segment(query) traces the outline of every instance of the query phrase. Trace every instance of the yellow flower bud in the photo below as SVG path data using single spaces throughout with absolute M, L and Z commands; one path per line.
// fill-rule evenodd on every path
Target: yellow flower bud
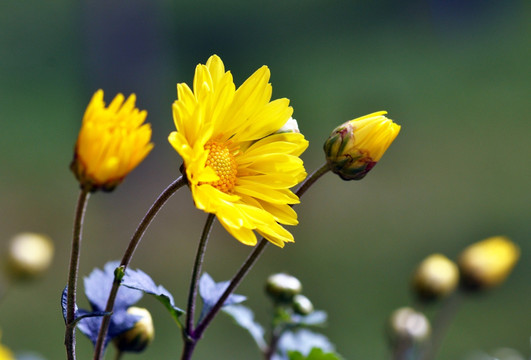
M 42 234 L 30 233 L 20 233 L 12 239 L 8 250 L 7 259 L 7 272 L 10 277 L 15 280 L 24 279 L 30 279 L 40 275 L 48 269 L 53 258 L 54 251 L 54 247 L 50 238 Z
M 454 291 L 458 284 L 459 276 L 459 271 L 456 264 L 443 255 L 439 254 L 433 254 L 423 260 L 416 270 L 413 277 L 413 289 L 420 298 L 424 300 L 430 300 L 443 297 L 448 295 Z
M 70 167 L 82 187 L 94 192 L 99 189 L 110 191 L 124 180 L 126 175 L 134 169 L 147 155 L 154 146 L 150 143 L 151 135 L 151 128 L 149 124 L 143 124 L 147 115 L 147 111 L 141 111 L 135 107 L 136 96 L 132 94 L 125 102 L 123 94 L 118 94 L 107 108 L 103 100 L 103 90 L 98 90 L 94 95 L 87 108 L 84 116 L 82 125 L 75 148 L 74 158 Z
M 503 282 L 508 276 L 517 262 L 520 254 L 519 248 L 509 238 L 502 236 L 494 236 L 471 245 L 462 252 L 459 258 L 458 263 L 464 283 L 471 289 L 481 289 L 493 287 Z
M 372 169 L 381 158 L 387 149 L 397 136 L 400 130 L 400 126 L 384 116 L 388 112 L 380 111 L 347 122 L 334 129 L 324 145 L 324 149 L 327 162 L 333 172 L 337 174 L 344 180 L 361 180 Z
M 122 352 L 141 352 L 151 343 L 154 338 L 154 328 L 152 318 L 150 313 L 146 308 L 130 307 L 127 311 L 127 313 L 141 317 L 136 323 L 134 327 L 115 337 L 113 340 L 114 345 Z
M 407 307 L 403 307 L 394 311 L 391 316 L 389 322 L 390 336 L 391 342 L 395 344 L 401 342 L 406 341 L 421 342 L 427 339 L 431 333 L 431 327 L 429 321 L 423 313 L 415 311 L 414 309 Z

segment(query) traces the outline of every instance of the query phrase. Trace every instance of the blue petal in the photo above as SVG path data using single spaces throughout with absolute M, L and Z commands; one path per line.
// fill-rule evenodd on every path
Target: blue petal
M 85 293 L 94 311 L 105 311 L 107 301 L 114 279 L 114 271 L 119 266 L 119 262 L 109 262 L 104 266 L 104 270 L 94 269 L 89 276 L 84 279 Z M 142 298 L 143 294 L 142 292 L 128 288 L 120 287 L 115 301 L 114 312 L 124 311 Z
M 205 272 L 201 277 L 199 283 L 199 294 L 202 299 L 203 303 L 203 307 L 199 322 L 207 314 L 221 297 L 231 282 L 227 281 L 217 283 Z M 245 296 L 236 294 L 232 294 L 224 301 L 223 307 L 227 306 L 241 303 L 246 300 Z

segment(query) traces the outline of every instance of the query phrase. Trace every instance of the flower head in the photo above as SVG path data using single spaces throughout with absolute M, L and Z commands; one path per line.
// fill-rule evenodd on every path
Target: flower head
M 401 127 L 383 115 L 388 112 L 380 111 L 347 122 L 334 129 L 324 145 L 324 149 L 327 161 L 331 170 L 345 180 L 360 180 L 373 168 L 399 133 Z
M 134 169 L 147 155 L 154 146 L 150 143 L 151 135 L 151 128 L 149 124 L 143 124 L 147 115 L 146 111 L 135 108 L 135 102 L 136 98 L 134 94 L 130 95 L 126 101 L 121 93 L 117 95 L 107 108 L 105 107 L 102 90 L 98 90 L 93 96 L 85 112 L 82 125 L 75 148 L 74 158 L 70 166 L 81 186 L 93 191 L 100 189 L 109 191 L 122 182 L 126 175 Z
M 471 289 L 476 289 L 480 290 L 492 287 L 502 283 L 509 275 L 516 264 L 520 255 L 520 251 L 517 245 L 505 236 L 494 236 L 471 245 L 464 250 L 459 257 L 458 263 L 464 283 Z
M 293 236 L 279 224 L 297 225 L 297 216 L 290 205 L 298 203 L 300 199 L 289 189 L 305 178 L 306 173 L 299 155 L 307 148 L 308 143 L 302 134 L 295 132 L 278 132 L 289 120 L 293 111 L 289 104 L 289 100 L 284 98 L 271 101 L 272 88 L 269 82 L 270 72 L 266 65 L 260 68 L 236 90 L 231 73 L 226 71 L 220 57 L 213 55 L 205 65 L 199 64 L 196 68 L 192 91 L 185 83 L 177 84 L 178 98 L 173 105 L 173 114 L 176 130 L 169 135 L 169 141 L 183 159 L 184 171 L 189 183 L 196 207 L 206 212 L 215 214 L 226 230 L 239 241 L 250 246 L 257 243 L 255 231 L 276 245 L 282 247 L 284 243 L 293 241 Z

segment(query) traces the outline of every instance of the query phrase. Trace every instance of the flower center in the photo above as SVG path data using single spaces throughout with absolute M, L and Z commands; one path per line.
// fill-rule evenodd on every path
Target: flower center
M 221 191 L 229 194 L 234 188 L 236 180 L 237 168 L 237 164 L 233 156 L 225 144 L 221 144 L 216 142 L 210 142 L 205 145 L 205 149 L 209 154 L 205 165 L 211 167 L 219 177 L 220 179 L 209 184 Z

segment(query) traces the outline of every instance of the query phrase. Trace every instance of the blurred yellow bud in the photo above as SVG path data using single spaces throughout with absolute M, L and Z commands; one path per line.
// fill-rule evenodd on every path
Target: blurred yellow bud
M 347 122 L 334 129 L 324 145 L 324 149 L 327 162 L 333 172 L 337 174 L 344 180 L 360 180 L 373 168 L 383 155 L 400 131 L 400 126 L 395 123 L 386 117 L 387 112 L 380 111 Z
M 147 115 L 146 111 L 135 108 L 136 97 L 133 93 L 125 102 L 123 94 L 118 94 L 106 108 L 103 98 L 103 90 L 98 90 L 93 96 L 85 112 L 82 125 L 75 148 L 74 158 L 70 167 L 82 187 L 91 191 L 102 190 L 111 191 L 146 157 L 153 147 L 151 141 L 151 129 L 150 124 L 143 124 Z
M 300 294 L 302 290 L 302 285 L 300 281 L 295 277 L 284 273 L 279 273 L 269 276 L 266 283 L 266 292 L 274 301 L 282 303 L 291 303 L 295 295 Z
M 52 261 L 54 252 L 54 247 L 50 238 L 42 234 L 32 233 L 21 233 L 13 237 L 9 246 L 7 257 L 7 272 L 10 277 L 15 280 L 24 279 L 30 279 L 40 275 L 48 269 Z
M 4 346 L 0 344 L 0 360 L 16 360 L 15 356 L 14 355 L 11 351 L 11 350 Z
M 150 313 L 146 308 L 130 307 L 127 311 L 129 314 L 138 316 L 141 318 L 135 323 L 134 327 L 115 337 L 113 340 L 114 345 L 122 352 L 141 352 L 151 343 L 154 338 L 154 328 L 152 318 Z
M 494 236 L 471 245 L 464 250 L 459 257 L 458 263 L 464 283 L 468 287 L 472 289 L 481 289 L 493 287 L 503 282 L 508 276 L 519 259 L 520 253 L 519 247 L 506 237 L 502 236 Z
M 459 271 L 456 264 L 443 255 L 439 254 L 433 254 L 422 261 L 416 270 L 413 276 L 413 288 L 416 294 L 423 300 L 430 300 L 447 296 L 454 291 L 458 284 L 459 276 Z
M 414 309 L 407 307 L 397 309 L 393 312 L 390 318 L 389 323 L 391 342 L 395 344 L 399 342 L 408 341 L 421 342 L 427 339 L 431 333 L 431 327 L 429 321 L 423 313 L 415 311 Z
M 0 345 L 0 360 L 16 360 L 16 359 L 14 355 L 9 348 L 6 347 L 1 344 Z M 0 332 L 0 338 L 1 336 L 1 330 Z

